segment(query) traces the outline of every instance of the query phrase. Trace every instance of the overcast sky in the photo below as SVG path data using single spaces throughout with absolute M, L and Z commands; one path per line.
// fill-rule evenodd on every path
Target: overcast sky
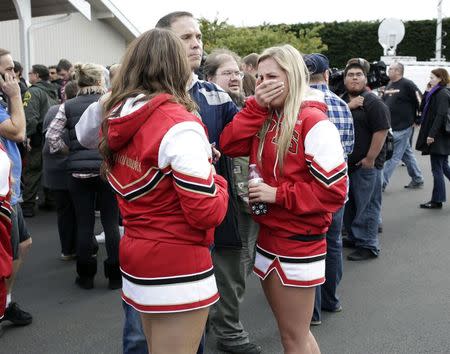
M 406 1 L 396 0 L 312 0 L 307 1 L 285 0 L 242 0 L 206 1 L 166 0 L 111 0 L 122 13 L 142 32 L 153 27 L 159 18 L 172 11 L 190 11 L 197 17 L 204 17 L 210 20 L 218 19 L 225 20 L 230 24 L 238 26 L 251 26 L 266 23 L 277 24 L 282 23 L 291 24 L 295 23 L 345 21 L 350 20 L 380 20 L 387 18 L 394 17 L 404 21 L 410 20 L 437 19 L 437 4 L 439 0 Z M 442 17 L 448 17 L 447 9 L 449 0 L 442 0 Z

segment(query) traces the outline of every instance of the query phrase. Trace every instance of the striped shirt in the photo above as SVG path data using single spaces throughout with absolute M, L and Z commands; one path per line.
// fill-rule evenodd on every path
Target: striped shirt
M 326 84 L 311 84 L 310 87 L 318 90 L 323 91 L 325 103 L 329 107 L 327 112 L 329 120 L 335 125 L 339 132 L 342 146 L 343 147 L 346 160 L 348 155 L 352 153 L 354 144 L 354 131 L 352 115 L 347 103 L 330 90 Z

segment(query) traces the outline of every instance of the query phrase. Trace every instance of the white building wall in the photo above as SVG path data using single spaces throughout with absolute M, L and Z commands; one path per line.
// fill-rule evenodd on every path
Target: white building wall
M 68 21 L 40 28 L 33 28 L 31 38 L 31 64 L 41 64 L 48 65 L 57 64 L 60 58 L 65 58 L 73 63 L 80 62 L 92 62 L 107 65 L 119 62 L 127 46 L 126 40 L 115 30 L 107 24 L 93 18 L 89 21 L 79 13 L 73 13 Z M 11 51 L 12 55 L 15 60 L 20 60 L 19 31 L 19 22 L 17 20 L 0 22 L 0 47 Z M 33 19 L 33 24 L 56 18 L 62 16 L 48 16 Z

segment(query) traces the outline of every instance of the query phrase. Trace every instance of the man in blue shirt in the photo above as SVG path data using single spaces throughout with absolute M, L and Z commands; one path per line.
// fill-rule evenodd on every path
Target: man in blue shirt
M 333 214 L 332 222 L 326 235 L 327 241 L 326 269 L 325 271 L 326 279 L 325 283 L 316 289 L 315 305 L 311 325 L 321 325 L 321 310 L 332 312 L 338 312 L 342 310 L 339 299 L 336 293 L 337 287 L 341 279 L 343 270 L 342 263 L 342 247 L 341 232 L 343 220 L 344 206 Z M 329 62 L 327 57 L 321 54 L 311 54 L 305 56 L 305 62 L 310 73 L 310 87 L 321 91 L 324 95 L 324 100 L 328 107 L 328 116 L 330 121 L 334 123 L 340 134 L 341 141 L 347 161 L 347 155 L 353 151 L 354 139 L 353 118 L 348 105 L 328 88 L 329 70 Z
M 32 316 L 28 313 L 20 309 L 16 303 L 11 301 L 13 282 L 23 260 L 23 257 L 31 246 L 31 239 L 24 225 L 19 202 L 21 197 L 20 183 L 22 170 L 21 157 L 17 145 L 25 140 L 25 118 L 19 86 L 17 82 L 14 70 L 14 63 L 9 51 L 0 48 L 0 89 L 7 98 L 7 104 L 0 104 L 0 138 L 12 162 L 12 176 L 13 180 L 11 202 L 13 210 L 11 217 L 12 224 L 11 237 L 11 241 L 13 252 L 13 272 L 7 283 L 7 307 L 2 321 L 9 321 L 16 325 L 29 325 L 32 321 Z M 4 108 L 8 107 L 9 111 Z

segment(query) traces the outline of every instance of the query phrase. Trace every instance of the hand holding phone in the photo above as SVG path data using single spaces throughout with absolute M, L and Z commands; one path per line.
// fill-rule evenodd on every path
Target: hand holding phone
M 14 97 L 15 96 L 20 96 L 20 88 L 17 82 L 14 78 L 13 76 L 6 72 L 5 74 L 0 75 L 0 87 L 3 92 L 10 98 Z

